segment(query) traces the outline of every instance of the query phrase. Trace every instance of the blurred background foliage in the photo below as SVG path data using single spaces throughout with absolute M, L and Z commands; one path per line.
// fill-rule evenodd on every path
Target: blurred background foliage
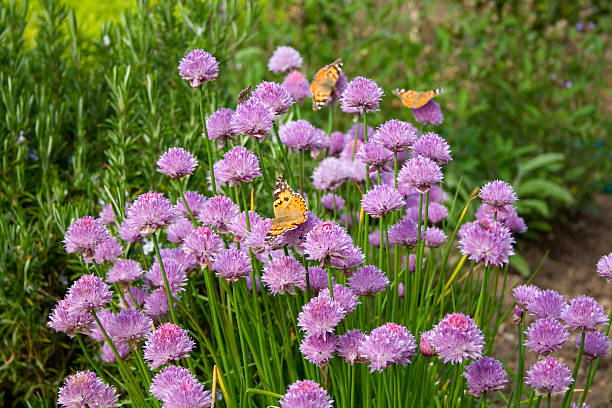
M 0 116 L 1 153 L 0 174 L 0 319 L 0 394 L 8 405 L 52 406 L 61 379 L 82 361 L 72 341 L 57 341 L 59 336 L 45 327 L 49 310 L 63 294 L 74 269 L 62 246 L 63 233 L 74 217 L 99 213 L 102 201 L 117 200 L 120 208 L 136 194 L 156 187 L 167 190 L 163 178 L 154 171 L 156 158 L 169 146 L 180 145 L 203 158 L 198 107 L 189 86 L 177 76 L 177 62 L 190 48 L 205 48 L 221 61 L 220 77 L 208 90 L 208 112 L 225 105 L 234 108 L 239 90 L 262 79 L 283 81 L 267 71 L 267 59 L 278 45 L 291 45 L 302 53 L 309 78 L 322 66 L 342 56 L 347 77 L 362 75 L 375 79 L 386 91 L 382 109 L 369 120 L 374 126 L 392 117 L 413 121 L 412 116 L 391 93 L 393 88 L 424 89 L 442 87 L 447 91 L 438 98 L 446 119 L 436 130 L 452 145 L 454 158 L 447 174 L 447 183 L 465 198 L 474 187 L 494 177 L 514 183 L 521 199 L 518 210 L 530 226 L 529 240 L 592 202 L 593 195 L 612 191 L 611 51 L 612 7 L 607 1 L 384 1 L 271 0 L 265 1 L 110 1 L 0 0 Z M 336 115 L 334 128 L 346 131 L 352 124 L 348 115 Z M 189 179 L 189 188 L 206 189 L 202 171 Z M 327 112 L 306 115 L 323 127 Z

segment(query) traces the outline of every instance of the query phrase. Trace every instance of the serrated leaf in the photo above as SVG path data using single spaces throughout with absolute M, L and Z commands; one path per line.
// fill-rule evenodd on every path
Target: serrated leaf
M 528 197 L 553 198 L 566 204 L 570 204 L 574 201 L 573 197 L 569 191 L 563 187 L 551 181 L 545 179 L 541 179 L 533 179 L 527 180 L 519 185 L 517 188 L 517 192 L 519 196 Z

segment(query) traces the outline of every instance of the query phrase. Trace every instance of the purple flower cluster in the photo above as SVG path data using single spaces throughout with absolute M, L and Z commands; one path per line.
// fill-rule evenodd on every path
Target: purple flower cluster
M 282 85 L 272 82 L 265 81 L 260 83 L 252 93 L 251 99 L 262 102 L 266 106 L 276 115 L 283 114 L 287 112 L 289 108 L 295 101 L 286 89 Z
M 471 317 L 461 313 L 453 313 L 445 316 L 433 329 L 429 342 L 441 359 L 446 363 L 451 362 L 452 364 L 461 363 L 468 359 L 473 359 L 481 357 L 484 344 L 484 338 L 483 334 Z
M 470 394 L 478 397 L 488 391 L 494 391 L 501 390 L 508 381 L 507 378 L 507 374 L 501 362 L 490 357 L 483 357 L 469 364 L 466 368 L 463 374 L 467 381 L 467 384 Z
M 230 282 L 237 282 L 240 278 L 248 276 L 251 271 L 251 263 L 249 257 L 245 252 L 233 248 L 223 250 L 216 256 L 211 268 L 218 276 L 223 278 Z
M 361 203 L 364 211 L 374 218 L 379 218 L 384 216 L 393 211 L 397 210 L 406 204 L 402 196 L 397 189 L 385 184 L 381 185 L 376 185 L 364 194 Z
M 486 266 L 493 265 L 501 266 L 508 262 L 508 257 L 514 254 L 513 247 L 514 239 L 508 228 L 499 222 L 492 222 L 485 225 L 477 221 L 464 224 L 459 231 L 459 246 L 461 253 L 468 256 L 468 258 L 476 262 L 483 262 Z
M 612 282 L 612 252 L 602 257 L 598 262 L 597 267 L 597 271 L 600 276 L 606 278 L 608 282 Z
M 440 106 L 436 101 L 430 100 L 429 102 L 420 108 L 412 109 L 412 112 L 416 121 L 424 125 L 438 125 L 442 123 L 444 118 Z
M 349 287 L 353 290 L 354 293 L 360 296 L 374 296 L 379 292 L 383 292 L 389 284 L 390 282 L 382 271 L 373 265 L 366 265 L 356 270 L 348 280 Z
M 214 171 L 216 180 L 220 184 L 228 184 L 231 186 L 235 186 L 241 183 L 249 183 L 257 177 L 261 177 L 262 173 L 260 171 L 259 160 L 257 156 L 247 149 L 241 146 L 235 146 L 225 154 L 223 158 L 214 164 Z
M 283 82 L 282 85 L 297 102 L 302 103 L 304 99 L 312 96 L 310 84 L 306 78 L 301 72 L 297 71 L 293 71 L 288 73 Z
M 344 209 L 346 203 L 342 196 L 338 195 L 335 193 L 329 193 L 321 196 L 321 203 L 324 209 L 331 211 L 340 211 Z
M 413 154 L 416 156 L 421 156 L 429 158 L 441 166 L 446 164 L 452 160 L 450 148 L 447 142 L 441 137 L 435 133 L 429 133 L 425 134 L 415 142 L 412 148 Z
M 226 145 L 227 140 L 234 140 L 233 136 L 235 135 L 234 130 L 231 123 L 234 112 L 233 110 L 225 108 L 220 108 L 209 116 L 206 120 L 206 127 L 208 138 L 211 140 L 216 140 L 220 148 Z M 203 137 L 207 136 L 203 133 Z
M 223 250 L 224 248 L 223 240 L 215 233 L 210 229 L 204 226 L 200 226 L 185 238 L 181 247 L 186 254 L 195 256 L 199 264 L 203 266 L 210 264 L 217 254 Z
M 65 235 L 64 242 L 64 246 L 67 253 L 77 253 L 83 256 L 85 262 L 90 262 L 94 259 L 96 247 L 110 238 L 110 234 L 107 228 L 103 225 L 101 221 L 89 216 L 85 216 L 73 222 L 68 229 Z
M 573 380 L 571 373 L 565 364 L 551 357 L 539 360 L 529 369 L 525 378 L 526 383 L 535 389 L 536 395 L 543 395 L 559 393 L 566 391 L 569 387 Z
M 195 344 L 187 332 L 178 326 L 171 323 L 164 323 L 149 335 L 144 347 L 144 359 L 148 362 L 149 368 L 154 369 L 173 361 L 189 356 L 189 353 L 193 348 Z
M 351 251 L 353 247 L 352 239 L 345 229 L 332 221 L 323 221 L 316 224 L 306 237 L 303 248 L 309 259 L 319 260 L 323 261 L 329 258 L 333 259 L 338 258 L 342 259 L 346 258 L 347 252 Z
M 118 396 L 114 387 L 106 384 L 94 373 L 90 371 L 79 371 L 64 380 L 63 386 L 59 388 L 57 403 L 60 407 L 69 408 L 86 407 L 107 408 L 118 407 Z
M 213 397 L 210 391 L 205 391 L 202 385 L 191 373 L 188 369 L 176 366 L 168 366 L 155 375 L 153 379 L 149 390 L 153 396 L 164 403 L 163 407 L 172 408 L 186 407 L 193 408 L 206 408 L 211 406 L 213 401 Z
M 408 189 L 412 188 L 424 195 L 431 187 L 434 184 L 440 183 L 443 179 L 443 175 L 438 164 L 429 158 L 422 156 L 415 156 L 403 165 L 398 174 L 398 186 L 402 189 Z
M 335 190 L 349 178 L 350 174 L 350 170 L 343 160 L 333 157 L 328 157 L 321 161 L 321 162 L 315 169 L 312 175 L 313 182 L 312 183 L 315 188 L 322 191 Z
M 315 382 L 310 380 L 302 380 L 295 382 L 289 386 L 286 392 L 280 400 L 279 402 L 282 408 L 331 408 L 333 402 L 325 389 Z
M 216 228 L 219 233 L 225 233 L 230 232 L 228 227 L 232 222 L 240 213 L 238 205 L 231 201 L 231 199 L 225 196 L 220 195 L 208 199 L 203 206 L 198 219 L 203 225 Z
M 133 230 L 137 231 L 141 236 L 145 237 L 170 224 L 175 220 L 175 214 L 174 207 L 171 203 L 162 193 L 151 191 L 140 195 L 128 209 L 125 221 L 126 225 Z
M 495 180 L 489 182 L 480 189 L 479 196 L 483 201 L 485 203 L 489 205 L 493 211 L 498 211 L 503 210 L 505 206 L 512 205 L 517 199 L 516 193 L 511 185 L 501 180 Z
M 531 350 L 542 356 L 547 356 L 551 353 L 561 348 L 562 344 L 566 342 L 569 338 L 569 333 L 563 324 L 562 324 L 555 319 L 549 317 L 536 320 L 526 331 L 526 338 L 525 345 Z
M 341 98 L 341 107 L 344 112 L 349 113 L 359 113 L 370 112 L 378 110 L 379 103 L 384 93 L 382 89 L 373 80 L 363 77 L 355 77 L 346 87 L 342 93 Z
M 281 294 L 288 293 L 294 295 L 296 287 L 302 290 L 306 289 L 306 270 L 296 259 L 288 256 L 283 256 L 271 260 L 265 265 L 262 276 L 262 280 L 265 286 L 274 294 Z
M 186 150 L 180 147 L 172 147 L 157 160 L 158 172 L 165 174 L 174 179 L 178 179 L 193 173 L 197 165 L 197 162 L 193 155 Z
M 397 223 L 390 228 L 388 232 L 389 242 L 396 245 L 402 245 L 408 248 L 413 248 L 416 246 L 418 239 L 418 223 L 411 219 L 402 219 Z
M 418 137 L 418 130 L 413 125 L 408 122 L 404 122 L 397 120 L 389 120 L 381 125 L 372 137 L 372 139 L 391 151 L 397 153 L 401 152 L 413 146 Z
M 568 307 L 562 312 L 561 317 L 571 330 L 577 330 L 589 333 L 595 332 L 598 325 L 604 325 L 608 322 L 608 318 L 603 307 L 594 299 L 588 296 L 580 295 L 575 298 L 571 299 Z
M 370 372 L 382 371 L 392 364 L 398 364 L 405 366 L 411 362 L 411 358 L 416 355 L 416 343 L 414 337 L 405 327 L 389 322 L 373 330 L 362 342 L 359 349 L 359 352 L 363 358 L 369 361 Z
M 231 128 L 235 135 L 246 135 L 261 139 L 270 131 L 275 118 L 275 112 L 267 105 L 260 100 L 252 98 L 238 105 L 231 119 Z
M 278 46 L 271 57 L 268 62 L 268 69 L 273 72 L 278 73 L 282 73 L 287 72 L 294 69 L 300 68 L 303 64 L 303 60 L 298 51 L 291 47 L 287 46 Z
M 280 127 L 279 132 L 279 136 L 283 144 L 284 144 L 296 151 L 299 150 L 312 150 L 317 145 L 318 139 L 315 127 L 305 120 L 299 120 L 287 122 Z
M 557 292 L 553 290 L 545 290 L 537 292 L 532 300 L 527 303 L 527 311 L 540 319 L 542 318 L 551 317 L 555 319 L 560 319 L 568 307 L 565 298 Z
M 184 79 L 189 81 L 191 86 L 195 88 L 199 87 L 205 82 L 216 79 L 218 75 L 218 63 L 216 59 L 206 51 L 199 49 L 195 49 L 188 52 L 188 53 L 180 62 L 178 67 L 180 76 Z

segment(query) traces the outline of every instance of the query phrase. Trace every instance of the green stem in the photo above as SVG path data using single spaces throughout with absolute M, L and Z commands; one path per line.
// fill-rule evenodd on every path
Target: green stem
M 524 310 L 521 316 L 521 320 L 518 326 L 518 349 L 519 353 L 518 360 L 517 385 L 516 392 L 515 408 L 519 408 L 521 403 L 522 394 L 522 390 L 524 370 L 524 343 L 523 339 L 525 323 L 525 315 Z
M 487 265 L 484 270 L 482 284 L 479 296 L 479 298 L 475 314 L 476 323 L 482 326 L 484 326 L 485 320 L 486 310 L 485 312 L 486 307 L 484 306 L 486 294 L 485 292 L 488 290 L 488 284 L 489 266 Z M 486 330 L 481 326 L 481 330 L 486 334 Z
M 385 245 L 384 238 L 384 216 L 381 216 L 379 219 L 380 236 L 379 255 L 378 264 L 378 268 L 383 271 L 383 253 Z
M 154 246 L 158 262 L 160 266 L 160 270 L 161 270 L 164 283 L 164 286 L 167 297 L 169 303 L 169 307 L 171 315 L 172 322 L 176 325 L 178 321 L 176 317 L 176 313 L 174 308 L 174 304 L 169 286 L 167 277 L 161 256 L 157 237 L 156 233 L 152 233 L 153 238 Z
M 186 209 L 193 224 L 194 228 L 198 228 L 197 222 L 190 208 L 184 195 L 183 189 L 179 181 L 179 186 L 181 198 L 184 205 Z
M 326 263 L 327 267 L 328 282 L 328 286 L 330 294 L 331 299 L 333 299 L 334 298 L 333 293 L 332 276 L 331 261 L 330 259 L 327 259 Z
M 203 104 L 203 100 L 205 93 L 204 87 L 202 87 L 202 94 L 199 98 L 199 104 L 201 120 L 204 132 L 207 155 L 211 181 L 211 185 L 213 196 L 217 196 L 216 189 L 216 183 L 214 175 L 213 160 L 213 156 L 207 129 L 204 110 Z
M 89 363 L 94 369 L 100 378 L 106 383 L 107 381 L 105 377 L 102 373 L 102 371 L 95 361 L 91 358 L 83 342 L 81 334 L 77 333 L 76 332 L 76 337 L 85 357 Z
M 541 401 L 543 397 L 541 394 L 536 401 L 536 403 L 535 408 L 539 408 L 541 404 Z
M 578 372 L 582 358 L 584 350 L 585 339 L 587 334 L 583 331 L 581 334 L 581 338 L 579 350 L 574 367 L 572 375 L 573 381 L 569 389 L 566 393 L 562 403 L 562 407 L 565 408 L 570 404 L 576 384 Z

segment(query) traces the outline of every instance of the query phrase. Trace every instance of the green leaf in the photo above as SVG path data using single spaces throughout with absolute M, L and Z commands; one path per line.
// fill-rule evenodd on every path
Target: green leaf
M 532 158 L 527 159 L 519 164 L 519 170 L 523 175 L 533 171 L 540 168 L 549 166 L 555 164 L 564 160 L 565 156 L 563 153 L 544 153 Z
M 565 188 L 551 181 L 545 179 L 541 179 L 530 179 L 520 184 L 517 188 L 517 192 L 519 196 L 528 197 L 552 198 L 567 204 L 573 203 L 574 199 L 570 192 Z
M 510 262 L 510 265 L 514 268 L 523 276 L 529 276 L 531 273 L 530 268 L 527 262 L 524 257 L 518 254 L 515 254 L 509 258 Z
M 542 200 L 533 198 L 531 199 L 520 199 L 519 204 L 517 211 L 519 214 L 528 213 L 527 209 L 532 209 L 538 212 L 542 217 L 547 218 L 550 216 L 550 211 L 548 206 L 546 202 Z

